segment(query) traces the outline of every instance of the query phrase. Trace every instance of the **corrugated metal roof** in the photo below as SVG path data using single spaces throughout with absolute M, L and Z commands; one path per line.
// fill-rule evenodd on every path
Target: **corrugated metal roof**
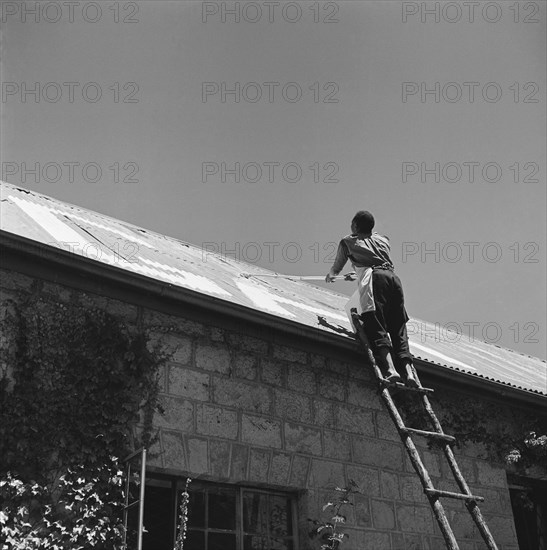
M 272 277 L 272 272 L 234 259 L 205 251 L 198 247 L 49 197 L 1 182 L 1 229 L 46 245 L 72 251 L 77 254 L 111 266 L 246 307 L 258 310 L 330 333 L 335 327 L 351 332 L 351 327 L 343 309 L 349 297 L 299 281 Z M 436 365 L 538 394 L 547 395 L 547 367 L 545 361 L 445 330 L 440 333 L 439 326 L 413 318 L 409 323 L 410 349 L 416 357 Z M 251 272 L 261 275 L 246 279 L 240 274 Z

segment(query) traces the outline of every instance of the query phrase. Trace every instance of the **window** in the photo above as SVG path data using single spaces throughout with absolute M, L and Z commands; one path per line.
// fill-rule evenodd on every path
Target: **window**
M 516 531 L 520 550 L 547 550 L 547 482 L 525 478 L 521 478 L 511 477 L 509 486 Z
M 195 480 L 189 486 L 190 499 L 187 537 L 184 546 L 185 550 L 297 550 L 295 507 L 295 498 L 289 494 L 256 489 L 208 483 Z M 153 478 L 147 481 L 144 516 L 145 529 L 143 550 L 172 550 L 176 533 L 176 518 L 181 494 L 184 489 L 185 480 Z

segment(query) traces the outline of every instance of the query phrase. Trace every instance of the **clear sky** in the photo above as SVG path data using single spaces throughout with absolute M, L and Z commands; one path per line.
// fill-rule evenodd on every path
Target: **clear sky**
M 253 1 L 221 2 L 1 2 L 2 50 L 1 157 L 3 180 L 283 273 L 320 276 L 328 271 L 337 241 L 349 231 L 349 222 L 357 209 L 373 211 L 379 231 L 390 236 L 394 262 L 405 287 L 409 315 L 439 324 L 439 338 L 445 337 L 443 326 L 462 331 L 462 339 L 479 338 L 532 355 L 546 358 L 546 2 L 487 2 Z M 340 282 L 329 287 L 351 295 L 353 284 Z

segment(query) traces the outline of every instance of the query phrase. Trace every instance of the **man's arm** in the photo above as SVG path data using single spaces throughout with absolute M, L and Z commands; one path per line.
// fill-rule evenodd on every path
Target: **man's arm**
M 337 253 L 333 264 L 328 274 L 326 275 L 325 280 L 327 282 L 333 282 L 335 277 L 340 273 L 347 261 L 348 257 L 348 251 L 347 246 L 342 239 L 338 246 Z

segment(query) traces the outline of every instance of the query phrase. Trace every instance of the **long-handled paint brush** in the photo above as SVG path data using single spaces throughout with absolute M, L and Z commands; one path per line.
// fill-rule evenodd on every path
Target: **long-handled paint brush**
M 292 280 L 306 280 L 321 281 L 325 280 L 325 275 L 318 276 L 314 275 L 302 276 L 290 275 L 286 275 L 275 273 L 270 274 L 252 273 L 242 273 L 239 275 L 247 279 L 252 277 L 255 278 L 267 277 L 276 278 L 280 278 Z M 356 280 L 356 276 L 355 272 L 349 272 L 343 275 L 334 276 L 334 280 L 339 280 L 352 281 Z

